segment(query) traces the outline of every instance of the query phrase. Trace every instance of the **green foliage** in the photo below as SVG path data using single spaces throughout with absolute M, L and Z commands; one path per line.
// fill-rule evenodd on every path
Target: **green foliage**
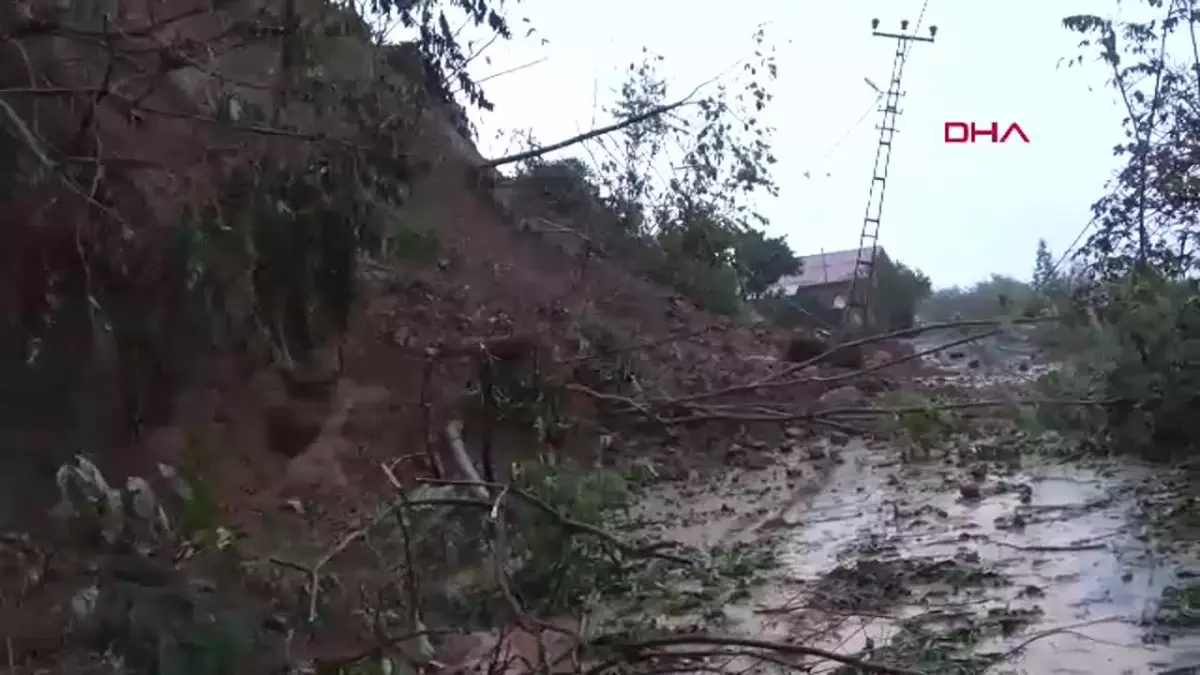
M 90 565 L 99 572 L 97 581 L 77 593 L 70 603 L 77 627 L 97 651 L 118 657 L 131 671 L 166 675 L 221 675 L 239 670 L 254 654 L 255 624 L 248 614 L 228 605 L 224 587 L 216 581 L 190 577 L 173 563 L 198 558 L 240 565 L 230 533 L 210 541 L 189 530 L 189 523 L 180 523 L 180 512 L 194 500 L 194 488 L 168 467 L 160 467 L 162 482 L 131 479 L 123 489 L 112 488 L 91 462 L 81 457 L 73 464 L 59 468 L 61 501 L 55 512 L 78 537 L 75 553 L 87 556 Z M 245 589 L 240 588 L 232 596 L 242 602 Z
M 410 223 L 405 220 L 397 220 L 389 225 L 382 244 L 382 253 L 389 258 L 404 263 L 426 264 L 432 262 L 437 256 L 440 250 L 440 242 L 435 232 L 430 228 Z
M 1176 276 L 1194 266 L 1200 212 L 1196 208 L 1200 185 L 1195 177 L 1198 158 L 1186 145 L 1200 121 L 1200 110 L 1193 104 L 1200 81 L 1200 52 L 1195 51 L 1195 37 L 1200 18 L 1196 0 L 1146 0 L 1150 21 L 1113 21 L 1097 15 L 1075 15 L 1063 19 L 1064 27 L 1084 37 L 1079 47 L 1092 50 L 1111 73 L 1109 83 L 1126 109 L 1122 127 L 1127 141 L 1114 147 L 1114 154 L 1127 160 L 1106 194 L 1093 205 L 1095 226 L 1082 251 L 1104 277 L 1119 278 L 1132 270 L 1151 266 L 1167 276 Z M 1083 55 L 1070 59 L 1071 64 L 1083 63 Z M 1184 60 L 1172 58 L 1169 54 L 1188 55 Z
M 267 162 L 245 166 L 230 175 L 217 198 L 193 211 L 184 232 L 191 283 L 208 297 L 212 308 L 225 311 L 227 320 L 240 332 L 261 325 L 272 344 L 288 356 L 314 348 L 345 327 L 354 298 L 357 255 L 360 249 L 363 222 L 371 222 L 371 205 L 382 197 L 365 177 L 347 167 L 342 172 L 325 162 L 317 161 L 295 169 Z M 364 193 L 372 193 L 373 199 L 364 199 Z
M 734 245 L 734 260 L 742 281 L 742 294 L 746 300 L 758 300 L 782 277 L 799 273 L 801 269 L 801 261 L 788 245 L 783 237 L 768 237 L 762 231 L 752 228 L 735 234 Z
M 1033 287 L 1044 292 L 1051 292 L 1052 287 L 1062 280 L 1062 275 L 1058 272 L 1055 261 L 1044 238 L 1039 240 L 1035 257 L 1035 265 L 1032 280 Z
M 802 287 L 789 297 L 780 293 L 769 293 L 760 298 L 755 304 L 755 308 L 765 319 L 785 328 L 831 329 L 837 326 L 842 312 L 808 293 Z
M 672 285 L 695 303 L 712 311 L 723 314 L 734 314 L 740 309 L 739 278 L 735 260 L 735 234 L 715 214 L 694 212 L 685 215 L 678 221 L 661 222 L 656 244 L 661 254 L 661 266 L 650 273 L 660 281 Z
M 914 324 L 917 306 L 932 293 L 932 285 L 929 277 L 919 270 L 908 266 L 898 261 L 888 264 L 878 265 L 875 277 L 875 287 L 872 294 L 871 304 L 884 329 L 889 330 L 896 330 L 910 327 Z
M 497 37 L 511 40 L 512 34 L 506 18 L 499 11 L 503 4 L 502 0 L 445 0 L 430 2 L 416 2 L 412 0 L 369 0 L 371 14 L 397 19 L 404 28 L 414 30 L 418 35 L 417 45 L 433 90 L 446 101 L 454 101 L 452 87 L 465 96 L 469 104 L 491 111 L 493 106 L 477 83 L 472 79 L 467 71 L 471 56 L 460 42 L 459 33 L 467 23 L 479 27 L 485 25 Z M 465 21 L 447 16 L 447 9 L 456 10 L 465 15 Z
M 927 321 L 949 321 L 957 319 L 988 319 L 1000 316 L 1017 316 L 1023 313 L 1033 296 L 1033 290 L 1030 284 L 1011 277 L 993 274 L 988 280 L 979 282 L 968 288 L 954 287 L 936 290 L 921 303 L 918 313 Z
M 222 607 L 213 595 L 178 579 L 175 584 L 159 586 L 118 578 L 112 586 L 101 589 L 95 619 L 111 638 L 110 648 L 135 671 L 159 675 L 222 675 L 233 672 L 252 654 L 254 643 L 254 628 L 247 618 L 234 611 Z
M 577 158 L 567 158 L 549 161 L 538 158 L 527 162 L 521 167 L 520 178 L 540 187 L 543 196 L 557 215 L 588 216 L 601 202 L 600 194 L 593 172 L 589 166 Z
M 765 86 L 777 76 L 773 54 L 764 47 L 765 36 L 761 29 L 754 34 L 755 56 L 744 64 L 738 86 L 717 82 L 712 93 L 624 127 L 618 132 L 592 141 L 603 146 L 592 167 L 576 159 L 528 162 L 520 169 L 522 178 L 538 183 L 555 209 L 566 215 L 588 214 L 603 223 L 602 231 L 589 233 L 603 246 L 641 264 L 646 275 L 672 286 L 703 307 L 724 314 L 738 313 L 744 300 L 760 297 L 779 277 L 797 270 L 797 260 L 782 238 L 770 238 L 755 226 L 767 221 L 751 207 L 759 193 L 777 194 L 769 169 L 776 162 L 768 146 L 772 130 L 760 119 L 771 98 Z M 618 120 L 627 120 L 670 105 L 669 84 L 659 71 L 663 58 L 644 49 L 641 63 L 630 64 L 616 101 L 606 110 Z
M 616 552 L 611 542 L 587 535 L 572 535 L 565 532 L 562 523 L 531 507 L 518 508 L 514 523 L 514 542 L 521 547 L 524 564 L 514 575 L 514 582 L 523 597 L 536 600 L 539 610 L 550 612 L 576 608 L 596 594 L 615 589 L 626 574 L 623 565 L 623 556 Z M 512 483 L 578 523 L 619 532 L 629 527 L 633 492 L 621 474 L 606 470 L 571 470 L 534 462 L 517 466 Z
M 1107 450 L 1136 452 L 1151 459 L 1166 459 L 1194 449 L 1200 434 L 1200 419 L 1193 413 L 1200 385 L 1200 301 L 1193 283 L 1170 281 L 1159 276 L 1141 275 L 1107 285 L 1108 302 L 1099 327 L 1083 327 L 1092 337 L 1092 347 L 1068 363 L 1061 371 L 1047 376 L 1041 385 L 1053 396 L 1108 402 L 1073 410 L 1049 406 L 1042 411 L 1042 419 L 1053 427 L 1091 434 L 1097 446 Z
M 1039 288 L 1058 298 L 1055 306 L 1080 347 L 1062 370 L 1045 378 L 1041 385 L 1054 396 L 1095 400 L 1099 403 L 1074 409 L 1045 406 L 1038 414 L 1048 425 L 1077 434 L 1089 447 L 1115 452 L 1135 452 L 1151 459 L 1173 458 L 1194 450 L 1200 433 L 1193 411 L 1200 389 L 1194 362 L 1200 357 L 1200 298 L 1190 277 L 1195 268 L 1195 237 L 1200 219 L 1194 175 L 1198 159 L 1181 145 L 1200 121 L 1193 99 L 1200 80 L 1200 57 L 1193 48 L 1199 14 L 1194 0 L 1167 3 L 1146 0 L 1156 18 L 1148 21 L 1114 21 L 1090 14 L 1065 18 L 1065 27 L 1084 36 L 1081 47 L 1093 49 L 1112 73 L 1109 82 L 1125 106 L 1124 130 L 1127 141 L 1115 147 L 1115 154 L 1127 161 L 1105 195 L 1093 205 L 1094 228 L 1077 257 L 1087 262 L 1088 278 L 1062 281 L 1047 272 L 1048 251 L 1039 250 L 1036 278 Z M 1176 41 L 1190 63 L 1166 57 Z
M 738 314 L 743 307 L 738 292 L 738 274 L 731 265 L 711 265 L 690 256 L 678 249 L 669 246 L 665 248 L 661 269 L 650 273 L 651 278 L 674 287 L 695 304 L 715 313 L 730 316 Z

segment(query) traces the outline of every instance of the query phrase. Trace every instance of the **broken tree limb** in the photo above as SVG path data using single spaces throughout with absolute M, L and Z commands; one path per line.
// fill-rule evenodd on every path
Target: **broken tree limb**
M 627 553 L 636 557 L 658 558 L 684 565 L 693 565 L 692 561 L 687 558 L 663 552 L 664 549 L 679 547 L 678 542 L 664 541 L 640 546 L 620 539 L 602 528 L 575 519 L 563 513 L 535 495 L 507 484 L 486 482 L 475 480 L 448 480 L 418 479 L 418 483 L 433 485 L 444 485 L 479 488 L 485 494 L 490 489 L 501 491 L 505 497 L 518 499 L 553 519 L 566 536 L 582 534 L 603 540 Z M 407 502 L 407 506 L 439 504 L 491 509 L 495 507 L 496 500 L 488 498 L 479 501 L 458 499 L 431 499 Z
M 847 665 L 864 672 L 897 675 L 922 675 L 918 672 L 882 663 L 867 661 L 822 649 L 796 644 L 730 636 L 672 635 L 637 642 L 628 642 L 617 636 L 601 636 L 591 641 L 592 645 L 610 647 L 622 655 L 588 670 L 587 675 L 598 675 L 633 661 L 644 660 L 648 656 L 666 656 L 670 654 L 669 649 L 681 646 L 706 645 L 725 647 L 744 647 L 782 654 L 814 657 Z
M 456 464 L 469 481 L 466 485 L 479 499 L 489 500 L 489 495 L 469 455 L 466 450 L 462 435 L 463 423 L 459 420 L 453 420 L 447 424 L 446 429 L 447 441 Z
M 549 153 L 611 133 L 674 110 L 690 103 L 694 92 L 686 97 L 675 102 L 658 106 L 639 114 L 629 117 L 618 122 L 582 133 L 559 142 L 522 152 L 487 161 L 480 165 L 479 169 L 490 169 L 505 165 L 532 159 Z
M 931 323 L 865 337 L 839 344 L 807 360 L 789 365 L 785 368 L 757 380 L 671 399 L 663 398 L 643 402 L 647 404 L 678 404 L 710 399 L 735 393 L 740 393 L 773 386 L 786 386 L 797 383 L 787 378 L 809 367 L 828 360 L 831 356 L 842 350 L 899 338 L 911 337 L 925 332 L 942 329 L 980 327 L 996 329 L 1007 324 L 1019 325 L 1061 320 L 1056 317 L 1037 317 L 1000 320 L 972 320 Z M 978 340 L 991 335 L 987 332 L 964 338 L 962 343 Z M 952 346 L 948 344 L 925 351 L 925 354 L 937 352 Z

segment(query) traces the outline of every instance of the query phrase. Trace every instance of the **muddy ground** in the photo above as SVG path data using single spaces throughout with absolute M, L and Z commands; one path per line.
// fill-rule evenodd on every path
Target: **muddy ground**
M 1041 674 L 1200 673 L 1200 633 L 1194 629 L 1200 597 L 1191 584 L 1200 571 L 1188 534 L 1165 534 L 1163 516 L 1195 501 L 1180 495 L 1179 486 L 1192 484 L 1173 473 L 1125 462 L 1065 460 L 1053 453 L 1052 441 L 1028 435 L 947 440 L 928 457 L 903 462 L 895 442 L 789 440 L 769 455 L 772 461 L 654 486 L 641 506 L 646 531 L 713 551 L 737 549 L 759 552 L 759 579 L 750 593 L 715 595 L 690 613 L 735 634 L 800 643 L 933 674 L 994 672 Z M 1002 351 L 989 348 L 942 361 L 955 385 L 1016 389 L 1038 373 L 1026 350 Z M 853 672 L 826 661 L 812 672 Z M 769 670 L 765 663 L 746 663 L 749 672 Z

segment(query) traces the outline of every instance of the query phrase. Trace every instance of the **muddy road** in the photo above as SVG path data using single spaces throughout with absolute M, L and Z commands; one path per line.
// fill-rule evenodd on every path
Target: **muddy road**
M 774 561 L 749 598 L 719 601 L 721 628 L 748 636 L 793 641 L 930 674 L 1027 673 L 1031 675 L 1200 673 L 1199 593 L 1194 583 L 1200 567 L 1186 542 L 1163 543 L 1148 521 L 1176 498 L 1179 483 L 1164 471 L 1129 463 L 1073 462 L 1053 459 L 1029 444 L 984 440 L 954 442 L 922 461 L 901 462 L 899 450 L 885 442 L 790 441 L 772 453 L 772 465 L 756 470 L 733 468 L 717 476 L 656 486 L 641 507 L 648 531 L 706 549 L 742 545 L 772 552 Z M 995 387 L 1005 364 L 964 366 L 975 357 L 961 358 L 960 382 L 975 378 Z M 829 662 L 817 665 L 813 672 L 852 673 Z M 1010 377 L 1014 385 L 1030 375 L 1028 364 Z M 768 671 L 764 664 L 746 664 L 753 670 Z

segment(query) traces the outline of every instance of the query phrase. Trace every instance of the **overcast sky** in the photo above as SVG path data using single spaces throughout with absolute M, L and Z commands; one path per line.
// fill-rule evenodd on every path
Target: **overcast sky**
M 1089 218 L 1089 208 L 1117 166 L 1110 148 L 1120 140 L 1120 111 L 1099 64 L 1068 69 L 1058 61 L 1077 54 L 1079 38 L 1061 26 L 1063 16 L 1090 11 L 1112 13 L 1116 3 L 1105 0 L 1013 0 L 1002 4 L 963 0 L 931 0 L 923 24 L 939 27 L 936 44 L 916 44 L 909 59 L 882 220 L 881 245 L 895 258 L 927 272 L 937 286 L 971 283 L 997 273 L 1029 278 L 1038 237 L 1044 237 L 1056 253 L 1066 249 Z M 852 2 L 797 0 L 742 0 L 733 4 L 708 4 L 685 0 L 522 0 L 508 10 L 514 25 L 527 16 L 538 35 L 491 46 L 473 71 L 479 77 L 542 58 L 545 62 L 489 81 L 484 85 L 497 110 L 479 119 L 481 151 L 488 157 L 514 150 L 496 134 L 531 128 L 543 143 L 610 122 L 594 111 L 595 93 L 610 101 L 628 63 L 646 46 L 667 58 L 662 70 L 673 82 L 668 98 L 681 96 L 747 56 L 753 49 L 750 37 L 757 24 L 768 22 L 767 39 L 778 48 L 779 75 L 768 121 L 775 127 L 776 180 L 782 193 L 757 205 L 771 220 L 769 233 L 784 236 L 800 255 L 856 247 L 862 224 L 878 136 L 876 112 L 834 148 L 876 98 L 864 77 L 886 88 L 895 49 L 893 41 L 871 36 L 870 19 L 879 17 L 882 29 L 897 30 L 901 19 L 917 20 L 922 0 L 859 0 Z M 943 141 L 944 121 L 1018 122 L 1032 143 L 946 145 Z

